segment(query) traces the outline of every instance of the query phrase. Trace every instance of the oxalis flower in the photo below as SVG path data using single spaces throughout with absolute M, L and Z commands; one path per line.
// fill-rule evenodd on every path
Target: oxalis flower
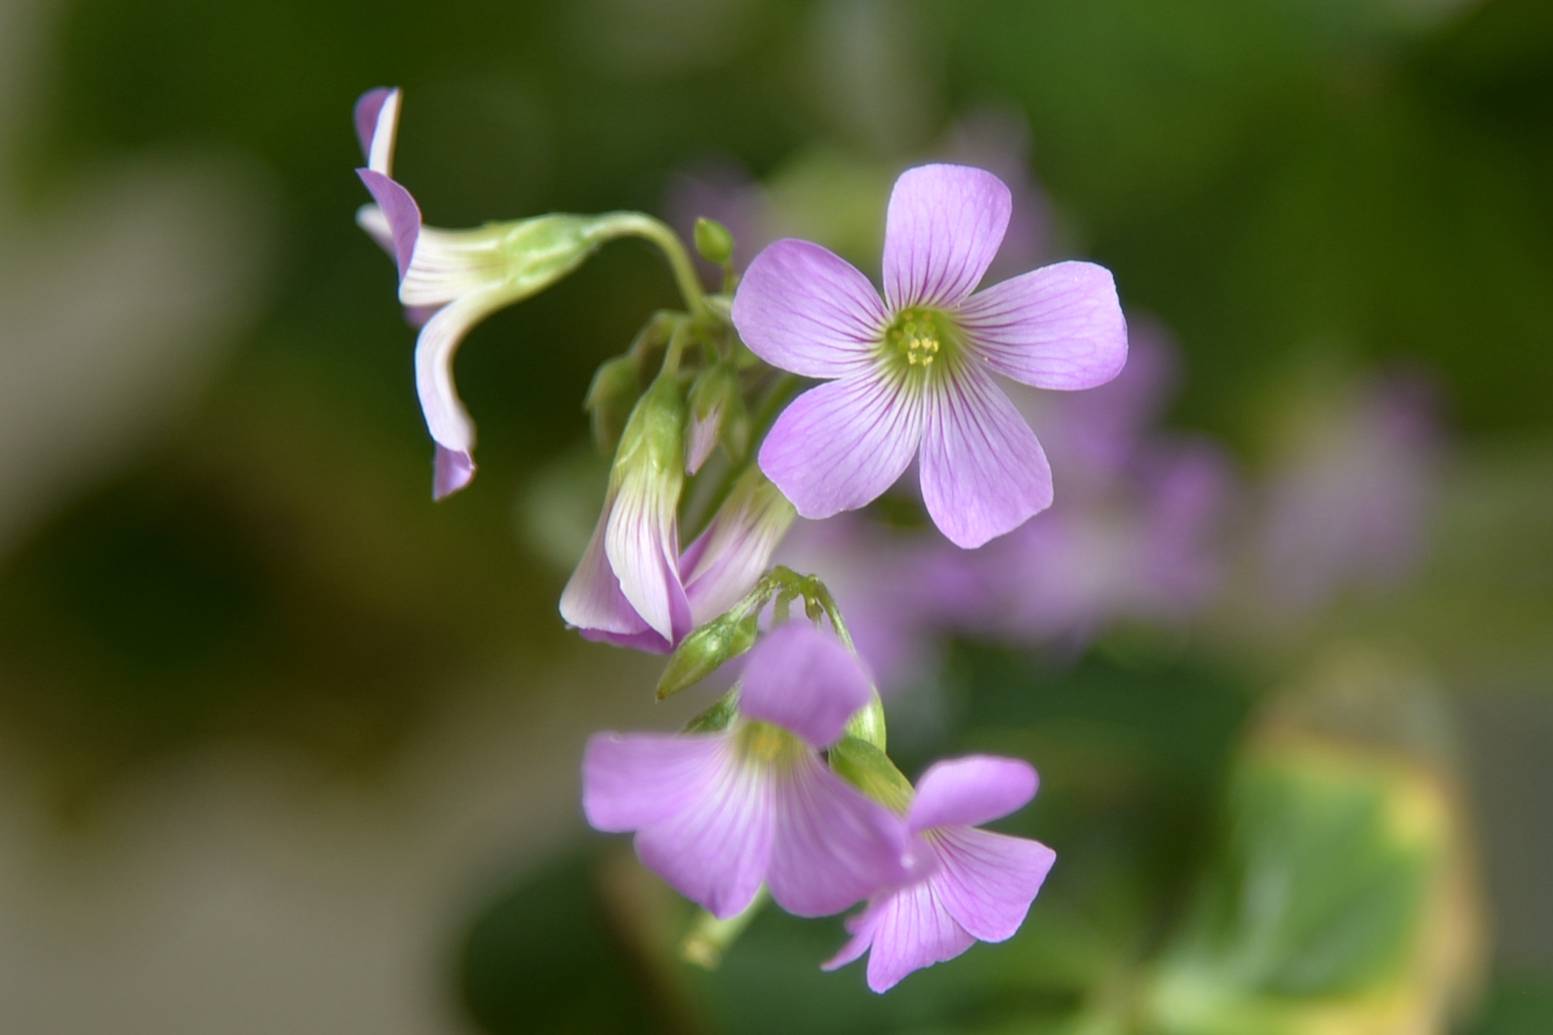
M 1010 938 L 1022 924 L 1056 857 L 1052 849 L 1032 840 L 975 829 L 980 825 L 1014 812 L 1032 799 L 1038 783 L 1034 769 L 1020 760 L 986 756 L 973 756 L 936 763 L 922 776 L 905 818 L 926 859 L 920 868 L 927 876 L 874 897 L 863 911 L 846 921 L 853 938 L 822 968 L 833 971 L 868 953 L 867 982 L 874 992 L 886 992 L 911 972 L 958 957 L 976 941 L 999 942 Z
M 616 213 L 596 217 L 553 214 L 465 230 L 446 230 L 425 225 L 413 195 L 391 176 L 401 98 L 398 89 L 379 88 L 362 95 L 355 108 L 355 125 L 367 165 L 356 172 L 376 202 L 357 211 L 357 223 L 397 261 L 400 299 L 411 323 L 421 327 L 415 350 L 416 389 L 430 434 L 436 444 L 432 495 L 440 499 L 466 486 L 474 476 L 475 426 L 458 395 L 453 378 L 454 354 L 468 332 L 489 314 L 541 291 L 579 266 L 606 239 L 633 231 L 638 216 Z
M 745 669 L 736 720 L 721 732 L 676 734 L 598 734 L 588 741 L 583 766 L 583 808 L 590 824 L 603 832 L 635 832 L 635 848 L 642 862 L 686 896 L 722 919 L 748 907 L 763 882 L 778 905 L 797 916 L 829 915 L 909 877 L 911 864 L 906 827 L 900 817 L 860 793 L 825 766 L 817 751 L 839 739 L 850 716 L 870 700 L 870 684 L 855 659 L 833 637 L 802 621 L 779 626 L 752 649 Z
M 818 244 L 787 238 L 771 245 L 754 258 L 732 304 L 733 322 L 752 351 L 775 367 L 830 382 L 804 393 L 782 413 L 760 448 L 759 465 L 806 518 L 822 518 L 864 506 L 882 494 L 918 455 L 926 510 L 947 538 L 970 549 L 1020 525 L 1052 502 L 1052 475 L 1040 443 L 990 375 L 994 372 L 1043 389 L 1076 390 L 1102 385 L 1121 370 L 1126 360 L 1126 329 L 1110 272 L 1089 262 L 1058 262 L 973 293 L 997 251 L 1010 218 L 1010 190 L 991 173 L 964 166 L 928 165 L 905 171 L 894 186 L 888 208 L 883 260 L 884 299 L 858 270 Z

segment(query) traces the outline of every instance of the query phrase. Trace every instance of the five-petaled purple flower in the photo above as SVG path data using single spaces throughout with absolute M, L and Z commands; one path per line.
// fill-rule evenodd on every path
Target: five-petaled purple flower
M 987 756 L 972 756 L 936 763 L 921 777 L 907 815 L 908 827 L 927 851 L 922 879 L 875 896 L 863 911 L 846 921 L 853 937 L 823 969 L 834 970 L 870 952 L 866 978 L 872 991 L 885 992 L 913 971 L 957 957 L 976 941 L 997 942 L 1010 938 L 1020 926 L 1056 858 L 1054 851 L 1036 841 L 975 828 L 1019 809 L 1033 797 L 1037 784 L 1036 772 L 1023 761 Z
M 919 454 L 923 500 L 936 525 L 954 544 L 971 549 L 1011 530 L 1052 502 L 1051 472 L 1039 442 L 990 375 L 993 371 L 1038 388 L 1077 390 L 1101 385 L 1119 373 L 1126 360 L 1126 328 L 1110 273 L 1094 263 L 1063 262 L 1037 269 L 973 294 L 1000 245 L 1010 217 L 1010 190 L 989 172 L 964 166 L 928 165 L 907 170 L 895 183 L 888 208 L 883 260 L 884 300 L 860 271 L 820 245 L 791 238 L 775 242 L 755 257 L 737 291 L 731 315 L 750 350 L 776 367 L 829 382 L 805 393 L 783 412 L 760 448 L 759 465 L 805 517 L 821 518 L 864 506 L 881 495 Z
M 839 739 L 849 717 L 868 702 L 872 688 L 854 657 L 832 637 L 803 622 L 792 622 L 771 631 L 751 652 L 744 673 L 737 720 L 718 733 L 595 735 L 587 745 L 583 767 L 583 806 L 590 824 L 606 832 L 636 832 L 635 847 L 643 863 L 718 918 L 733 916 L 749 905 L 763 882 L 782 909 L 799 916 L 829 915 L 910 877 L 911 855 L 906 826 L 899 816 L 855 790 L 827 767 L 816 752 Z

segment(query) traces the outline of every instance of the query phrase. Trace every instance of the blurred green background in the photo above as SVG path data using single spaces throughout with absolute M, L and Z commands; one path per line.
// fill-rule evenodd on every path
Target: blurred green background
M 1545 747 L 1553 735 L 1553 6 L 1539 0 L 1290 0 L 1153 2 L 620 0 L 391 7 L 343 0 L 0 0 L 0 1030 L 22 1032 L 1041 1031 L 1046 1032 L 1553 1032 L 1553 783 Z M 1021 935 L 871 997 L 857 968 L 823 976 L 841 926 L 763 915 L 712 974 L 680 964 L 673 948 L 690 912 L 631 863 L 628 845 L 586 832 L 575 801 L 581 742 L 597 726 L 672 728 L 701 702 L 652 706 L 653 661 L 576 641 L 555 616 L 555 599 L 595 512 L 602 476 L 579 404 L 593 368 L 675 295 L 660 261 L 644 247 L 617 244 L 549 293 L 489 320 L 467 342 L 457 377 L 482 434 L 475 486 L 437 507 L 390 266 L 351 221 L 362 201 L 350 104 L 383 83 L 406 89 L 396 170 L 435 224 L 630 207 L 667 215 L 677 177 L 712 160 L 764 181 L 785 228 L 827 242 L 873 272 L 889 180 L 905 165 L 940 154 L 960 119 L 992 108 L 1027 133 L 1029 172 L 1052 211 L 1051 251 L 1109 265 L 1129 313 L 1151 313 L 1177 341 L 1182 371 L 1163 424 L 1222 444 L 1251 510 L 1301 429 L 1326 429 L 1335 464 L 1365 431 L 1337 420 L 1337 401 L 1377 371 L 1402 371 L 1432 384 L 1441 444 L 1421 525 L 1429 545 L 1399 580 L 1326 600 L 1318 613 L 1246 619 L 1272 591 L 1236 560 L 1222 593 L 1184 628 L 1120 622 L 1076 655 L 953 642 L 899 759 L 908 773 L 953 750 L 1018 752 L 1042 770 L 1042 797 L 1010 827 L 1055 846 L 1060 862 Z

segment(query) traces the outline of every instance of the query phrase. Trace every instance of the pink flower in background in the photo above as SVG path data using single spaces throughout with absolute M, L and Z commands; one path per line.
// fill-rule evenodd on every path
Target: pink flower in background
M 763 882 L 780 907 L 799 916 L 827 916 L 909 877 L 910 853 L 905 823 L 887 809 L 862 795 L 825 766 L 816 752 L 840 738 L 848 718 L 870 700 L 870 683 L 856 661 L 834 638 L 801 621 L 779 626 L 754 647 L 745 666 L 737 720 L 725 732 L 697 734 L 598 734 L 589 740 L 583 764 L 583 808 L 590 824 L 605 832 L 636 832 L 635 847 L 642 862 L 686 896 L 722 919 L 745 909 Z
M 1004 235 L 1011 205 L 1008 189 L 990 173 L 968 167 L 937 165 L 910 169 L 900 177 L 890 198 L 884 253 L 884 300 L 857 269 L 819 245 L 787 238 L 768 247 L 751 264 L 734 299 L 733 320 L 745 342 L 762 359 L 789 372 L 830 381 L 801 396 L 781 414 L 759 451 L 760 466 L 805 517 L 822 518 L 864 506 L 884 492 L 919 454 L 923 501 L 935 524 L 954 544 L 971 549 L 1011 530 L 1052 502 L 1051 473 L 1039 442 L 991 377 L 993 371 L 1037 387 L 1072 391 L 1103 384 L 1121 371 L 1127 352 L 1125 324 L 1109 272 L 1090 263 L 1063 262 L 1027 273 L 973 294 Z
M 1263 498 L 1258 542 L 1263 580 L 1270 598 L 1292 611 L 1310 611 L 1349 587 L 1393 585 L 1411 570 L 1422 553 L 1436 488 L 1439 441 L 1435 402 L 1429 387 L 1416 377 L 1392 376 L 1359 383 L 1312 422 L 1275 470 Z
M 884 993 L 913 971 L 958 957 L 976 941 L 1002 942 L 1018 931 L 1055 860 L 1055 852 L 1037 841 L 976 829 L 1023 807 L 1034 795 L 1037 785 L 1036 771 L 1023 761 L 987 756 L 971 756 L 935 764 L 921 777 L 907 815 L 907 825 L 935 866 L 921 879 L 872 898 L 863 912 L 846 921 L 853 938 L 823 968 L 832 971 L 868 953 L 867 980 L 872 991 Z

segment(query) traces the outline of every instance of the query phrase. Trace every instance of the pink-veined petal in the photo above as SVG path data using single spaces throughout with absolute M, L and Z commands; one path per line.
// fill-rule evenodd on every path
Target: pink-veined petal
M 563 620 L 570 626 L 578 629 L 585 638 L 629 648 L 661 653 L 672 648 L 670 642 L 648 626 L 621 592 L 619 582 L 609 563 L 604 546 L 604 536 L 613 502 L 611 497 L 606 503 L 587 546 L 561 596 L 559 608 Z
M 698 798 L 712 790 L 712 782 L 723 770 L 728 747 L 723 736 L 680 734 L 624 734 L 605 732 L 590 737 L 584 752 L 582 779 L 582 803 L 587 822 L 597 830 L 608 832 L 630 832 L 657 823 L 694 806 Z
M 908 877 L 911 858 L 903 820 L 858 792 L 812 755 L 805 755 L 772 772 L 772 803 L 774 810 L 774 834 L 767 884 L 774 900 L 785 910 L 800 917 L 831 915 L 881 890 L 899 884 Z
M 1041 446 L 1014 406 L 973 358 L 968 358 L 930 390 L 929 413 L 922 439 L 920 476 L 924 502 L 935 524 L 950 541 L 963 548 L 972 549 L 1014 529 L 1052 503 L 1052 474 Z
M 677 477 L 664 477 L 650 465 L 632 465 L 622 479 L 605 528 L 604 545 L 609 564 L 618 579 L 621 593 L 650 628 L 674 643 L 690 631 L 689 603 L 679 577 L 676 511 L 679 485 Z
M 821 969 L 828 972 L 845 966 L 859 958 L 869 949 L 882 911 L 888 904 L 890 896 L 886 895 L 874 899 L 859 913 L 847 918 L 845 925 L 851 937 L 833 957 L 821 964 Z
M 1088 262 L 1061 262 L 1006 280 L 974 295 L 961 306 L 956 317 L 972 348 L 998 371 L 1017 381 L 1045 389 L 1074 390 L 1093 388 L 1112 380 L 1125 366 L 1128 351 L 1127 328 L 1110 271 Z
M 368 168 L 387 177 L 392 175 L 392 166 L 401 98 L 399 88 L 376 88 L 363 94 L 356 103 L 353 114 L 358 139 Z
M 857 658 L 842 645 L 836 637 L 801 619 L 778 626 L 759 641 L 749 654 L 743 672 L 740 711 L 748 717 L 778 725 L 800 736 L 813 747 L 825 747 L 839 738 L 847 720 L 870 700 L 872 687 Z
M 869 504 L 902 475 L 922 440 L 924 395 L 907 390 L 905 379 L 874 368 L 859 375 L 821 385 L 802 394 L 780 415 L 759 450 L 759 466 L 805 518 L 822 519 Z
M 883 260 L 885 295 L 892 310 L 921 305 L 943 307 L 955 306 L 973 292 L 997 253 L 1010 219 L 1011 197 L 1007 186 L 991 173 L 968 166 L 937 164 L 910 168 L 897 179 L 889 201 Z
M 1033 840 L 964 827 L 941 828 L 929 834 L 940 869 L 927 879 L 944 906 L 963 928 L 978 940 L 993 942 L 1006 940 L 1018 930 L 1056 858 L 1051 848 Z
M 862 272 L 818 244 L 795 239 L 782 239 L 765 248 L 750 265 L 738 287 L 732 307 L 732 319 L 742 339 L 754 353 L 776 367 L 805 376 L 820 378 L 843 377 L 867 366 L 889 319 L 876 290 Z
M 887 991 L 913 972 L 957 957 L 974 944 L 974 939 L 953 917 L 936 895 L 932 883 L 924 881 L 896 891 L 882 901 L 873 927 L 867 974 L 868 987 L 877 994 Z
M 935 762 L 916 783 L 916 792 L 908 813 L 908 825 L 914 831 L 949 825 L 977 826 L 1003 817 L 1021 808 L 1033 798 L 1038 785 L 1038 777 L 1033 767 L 1023 760 L 983 755 L 975 755 Z
M 770 774 L 763 766 L 746 764 L 730 745 L 692 790 L 687 789 L 681 797 L 686 807 L 641 829 L 634 842 L 641 861 L 687 897 L 721 919 L 735 915 L 750 903 L 767 873 L 773 850 L 773 795 Z
M 680 567 L 690 608 L 692 626 L 698 626 L 727 610 L 752 587 L 755 581 L 770 563 L 771 555 L 793 521 L 794 508 L 758 470 L 752 470 L 741 478 L 702 534 L 681 554 Z

